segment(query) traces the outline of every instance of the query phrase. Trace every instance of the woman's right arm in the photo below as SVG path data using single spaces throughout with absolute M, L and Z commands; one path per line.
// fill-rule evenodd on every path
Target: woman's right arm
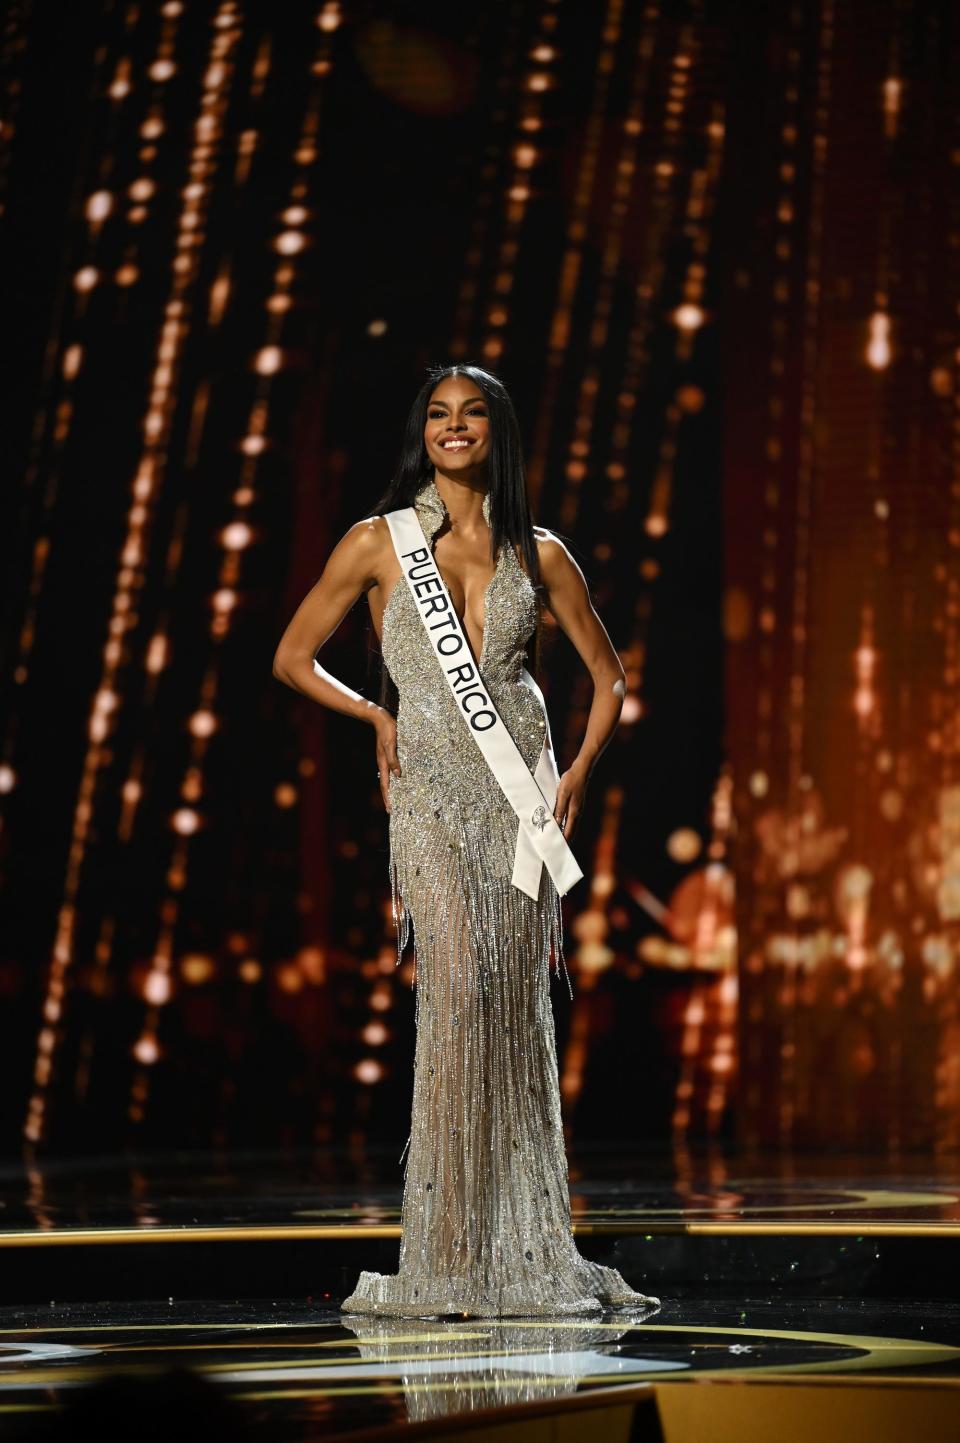
M 273 675 L 293 689 L 331 709 L 374 725 L 377 736 L 377 761 L 384 806 L 390 811 L 388 777 L 391 771 L 401 775 L 396 749 L 396 722 L 392 715 L 384 708 L 343 684 L 314 659 L 357 600 L 371 585 L 380 583 L 384 554 L 383 522 L 368 518 L 351 527 L 333 549 L 319 579 L 303 599 L 280 639 L 273 659 Z

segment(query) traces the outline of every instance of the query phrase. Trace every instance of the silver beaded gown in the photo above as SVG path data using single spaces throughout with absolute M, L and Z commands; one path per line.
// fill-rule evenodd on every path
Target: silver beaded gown
M 550 985 L 550 957 L 563 961 L 560 900 L 546 867 L 542 868 L 538 901 L 511 884 L 518 820 L 465 725 L 437 662 L 406 581 L 400 576 L 383 612 L 381 644 L 385 664 L 398 689 L 397 750 L 402 776 L 390 778 L 389 869 L 400 959 L 413 928 L 416 1036 L 411 1127 L 404 1172 L 399 1269 L 393 1276 L 364 1270 L 342 1311 L 394 1317 L 583 1315 L 614 1307 L 650 1308 L 658 1302 L 632 1290 L 618 1271 L 582 1258 L 573 1242 Z M 519 677 L 536 618 L 535 593 L 509 542 L 503 543 L 487 591 L 479 668 L 497 709 L 532 771 L 539 757 L 546 727 L 538 700 Z M 414 506 L 430 546 L 447 513 L 433 480 L 419 490 Z

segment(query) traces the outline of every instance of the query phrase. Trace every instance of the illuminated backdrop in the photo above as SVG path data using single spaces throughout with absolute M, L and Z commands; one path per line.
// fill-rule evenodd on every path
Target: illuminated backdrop
M 727 539 L 728 737 L 735 768 L 741 995 L 740 1124 L 749 1142 L 767 1147 L 828 1143 L 851 1149 L 955 1151 L 960 1141 L 960 1025 L 956 1002 L 960 904 L 960 651 L 960 458 L 957 404 L 960 138 L 954 76 L 958 55 L 957 12 L 933 6 L 824 4 L 813 27 L 809 7 L 788 8 L 776 38 L 777 84 L 738 94 L 730 123 L 757 140 L 731 155 L 730 187 L 753 200 L 730 275 L 729 323 L 746 385 L 728 384 L 725 415 Z M 773 35 L 744 33 L 744 60 L 758 71 L 771 56 Z
M 11 221 L 18 373 L 6 428 L 17 481 L 5 528 L 3 803 L 3 1145 L 51 1149 L 400 1141 L 410 1112 L 413 1010 L 410 962 L 397 968 L 372 734 L 279 687 L 269 669 L 278 636 L 340 534 L 372 505 L 393 465 L 405 412 L 429 362 L 474 358 L 501 371 L 520 410 L 535 518 L 567 537 L 629 674 L 623 725 L 596 770 L 575 847 L 586 875 L 567 902 L 567 949 L 576 998 L 556 997 L 561 1078 L 572 1141 L 723 1141 L 904 1145 L 954 1139 L 960 1108 L 953 987 L 960 828 L 956 785 L 956 363 L 955 22 L 946 6 L 778 3 L 754 14 L 714 3 L 523 0 L 461 13 L 435 4 L 115 3 L 81 14 L 23 0 L 4 33 L 3 199 Z M 561 765 L 576 751 L 589 704 L 589 677 L 548 625 L 544 681 Z M 324 665 L 368 695 L 377 691 L 375 646 L 362 602 L 323 651 Z

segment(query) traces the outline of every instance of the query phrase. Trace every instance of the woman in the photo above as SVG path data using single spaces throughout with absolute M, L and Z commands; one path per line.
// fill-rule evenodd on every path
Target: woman
M 274 660 L 274 675 L 313 699 L 374 726 L 382 797 L 389 816 L 390 877 L 400 959 L 412 925 L 416 963 L 416 1041 L 413 1108 L 403 1200 L 399 1273 L 363 1272 L 343 1311 L 396 1317 L 577 1315 L 658 1303 L 630 1289 L 617 1271 L 583 1259 L 573 1244 L 549 980 L 550 955 L 562 961 L 560 892 L 537 850 L 552 836 L 554 858 L 569 851 L 590 773 L 618 723 L 625 687 L 623 667 L 592 604 L 581 572 L 561 542 L 531 522 L 516 416 L 502 382 L 474 365 L 433 369 L 410 411 L 398 473 L 375 509 L 346 532 L 285 632 Z M 527 642 L 538 629 L 541 596 L 594 678 L 594 696 L 583 745 L 558 782 L 541 693 L 522 664 Z M 521 825 L 486 754 L 479 713 L 462 707 L 423 609 L 444 606 L 467 663 L 455 672 L 481 682 L 491 723 L 498 721 L 529 788 L 532 773 L 545 784 L 536 826 Z M 364 591 L 389 677 L 378 705 L 342 685 L 313 659 Z M 440 574 L 427 604 L 411 558 Z M 388 702 L 392 686 L 400 696 L 396 718 Z M 407 548 L 394 532 L 405 517 Z

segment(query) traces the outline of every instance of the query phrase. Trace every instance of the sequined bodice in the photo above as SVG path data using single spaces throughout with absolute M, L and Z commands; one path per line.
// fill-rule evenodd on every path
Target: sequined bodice
M 435 772 L 438 764 L 450 764 L 452 747 L 472 786 L 487 789 L 491 780 L 488 767 L 468 731 L 435 656 L 406 580 L 400 576 L 390 594 L 382 618 L 381 647 L 386 666 L 399 692 L 398 749 L 402 769 L 410 774 L 424 770 Z M 486 588 L 484 633 L 478 666 L 490 695 L 529 766 L 535 765 L 544 738 L 543 714 L 534 696 L 520 680 L 527 644 L 536 624 L 536 596 L 509 540 L 501 545 L 494 573 Z M 430 546 L 447 513 L 435 483 L 431 480 L 418 493 L 413 505 Z M 483 510 L 489 525 L 489 496 L 484 497 Z
M 533 587 L 519 563 L 511 543 L 504 541 L 485 595 L 485 621 L 479 668 L 488 685 L 517 681 L 528 641 L 536 622 L 536 601 Z M 422 697 L 425 684 L 430 692 L 447 690 L 406 582 L 400 577 L 391 592 L 382 620 L 382 650 L 387 667 L 403 700 Z M 413 505 L 430 546 L 445 517 L 445 508 L 435 483 L 431 480 L 419 492 Z M 484 496 L 483 513 L 489 524 L 489 496 Z

